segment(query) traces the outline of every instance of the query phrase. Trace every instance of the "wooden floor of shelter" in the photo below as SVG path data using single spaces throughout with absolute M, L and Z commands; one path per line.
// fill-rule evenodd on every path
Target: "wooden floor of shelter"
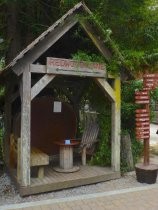
M 20 195 L 23 196 L 40 193 L 53 191 L 63 189 L 79 186 L 95 183 L 120 178 L 120 172 L 113 172 L 111 168 L 95 166 L 87 166 L 89 165 L 83 166 L 81 165 L 79 171 L 71 173 L 60 173 L 55 171 L 51 165 L 45 167 L 45 175 L 43 179 L 35 178 L 31 178 L 31 185 L 28 187 L 19 187 Z

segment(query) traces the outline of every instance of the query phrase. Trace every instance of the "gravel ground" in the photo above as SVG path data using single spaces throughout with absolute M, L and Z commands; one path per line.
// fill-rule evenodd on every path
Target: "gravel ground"
M 1 205 L 26 202 L 42 200 L 48 199 L 57 198 L 69 197 L 79 195 L 88 194 L 92 193 L 109 191 L 123 189 L 134 187 L 141 187 L 146 185 L 148 184 L 142 184 L 136 181 L 135 172 L 131 172 L 126 174 L 119 179 L 90 185 L 84 186 L 53 192 L 36 195 L 29 196 L 27 197 L 21 198 L 14 186 L 11 182 L 10 179 L 7 174 L 1 172 L 0 177 L 0 205 Z

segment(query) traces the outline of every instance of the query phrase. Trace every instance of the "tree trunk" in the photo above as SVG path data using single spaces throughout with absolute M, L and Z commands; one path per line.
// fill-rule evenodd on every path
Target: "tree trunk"
M 9 63 L 17 54 L 21 49 L 20 28 L 19 29 L 18 18 L 19 18 L 18 13 L 18 5 L 16 1 L 8 1 L 7 8 L 7 39 L 9 43 L 9 45 L 6 56 L 6 63 Z
M 131 139 L 129 134 L 127 133 L 128 134 L 123 134 L 121 137 L 121 157 L 122 159 L 125 163 L 126 164 L 129 171 L 133 170 L 134 168 L 133 158 L 131 144 Z

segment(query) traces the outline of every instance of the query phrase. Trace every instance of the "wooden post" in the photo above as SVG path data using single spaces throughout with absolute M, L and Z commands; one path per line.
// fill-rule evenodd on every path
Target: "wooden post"
M 21 154 L 20 147 L 20 143 L 21 139 L 19 137 L 17 140 L 17 179 L 20 184 L 21 179 L 20 181 L 21 177 L 21 173 L 20 162 Z
M 120 79 L 119 77 L 114 79 L 114 89 L 111 87 L 105 79 L 97 78 L 96 79 L 97 84 L 101 87 L 106 94 L 110 100 L 112 104 L 112 124 L 111 128 L 112 142 L 112 154 L 111 158 L 112 162 L 112 167 L 114 171 L 120 171 L 120 108 L 121 110 L 120 103 Z
M 84 165 L 85 167 L 86 163 L 86 146 L 84 146 L 82 152 L 82 165 Z
M 114 171 L 120 171 L 120 107 L 120 78 L 116 78 L 114 81 L 114 85 L 115 97 L 116 98 L 115 102 L 112 102 L 112 129 L 111 127 L 112 133 L 112 163 L 112 167 Z
M 144 165 L 149 165 L 149 157 L 150 143 L 150 139 L 148 138 L 149 139 L 144 139 Z M 146 103 L 145 108 L 148 112 L 149 114 L 150 112 L 149 104 L 147 104 Z
M 29 70 L 29 66 L 28 68 L 25 68 L 25 69 L 22 76 L 21 99 L 22 104 L 21 105 L 21 132 L 20 151 L 20 156 L 21 154 L 20 160 L 21 158 L 20 162 L 21 174 L 20 173 L 21 179 L 20 177 L 21 183 L 19 183 L 23 186 L 27 186 L 30 185 L 30 124 L 31 106 L 31 74 Z

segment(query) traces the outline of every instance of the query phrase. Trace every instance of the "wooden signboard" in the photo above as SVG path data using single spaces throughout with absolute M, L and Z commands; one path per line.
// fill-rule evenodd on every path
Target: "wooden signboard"
M 140 114 L 136 114 L 136 118 L 147 117 L 149 117 L 149 113 L 144 113 Z
M 144 134 L 142 135 L 147 134 L 149 135 L 151 133 L 148 131 L 136 131 L 136 135 L 141 135 Z
M 98 77 L 105 78 L 106 76 L 106 69 L 105 64 L 92 62 L 79 61 L 67 59 L 55 58 L 48 57 L 47 60 L 47 73 L 62 75 L 70 75 L 79 76 Z
M 150 87 L 143 87 L 143 90 L 148 91 L 152 90 L 151 89 Z
M 158 78 L 158 74 L 144 74 L 143 76 L 143 80 L 145 78 L 149 79 L 147 78 Z
M 137 113 L 149 113 L 147 109 L 138 109 L 134 112 Z
M 151 137 L 148 135 L 136 135 L 136 138 L 141 140 L 148 139 Z
M 135 103 L 138 104 L 149 104 L 150 101 L 148 100 L 136 100 Z
M 149 91 L 136 91 L 135 94 L 136 96 L 140 96 L 149 95 L 148 92 Z
M 149 102 L 149 96 L 148 91 L 136 91 L 135 94 L 135 103 L 138 104 L 149 104 L 150 100 Z
M 155 88 L 158 84 L 158 74 L 145 74 L 143 77 L 143 82 L 144 88 L 148 88 L 146 89 L 151 90 L 155 89 Z
M 136 122 L 149 122 L 149 117 L 144 118 L 146 117 L 142 118 L 136 118 Z
M 136 113 L 135 117 L 136 115 L 136 138 L 139 140 L 145 140 L 149 139 L 150 135 L 150 124 L 149 111 L 146 109 L 138 109 L 134 112 Z M 139 98 L 145 97 L 149 97 L 147 91 L 144 91 L 137 93 L 135 97 L 141 97 Z
M 148 95 L 144 95 L 142 96 L 135 96 L 135 99 L 138 100 L 149 100 L 149 96 Z
M 150 129 L 150 127 L 148 126 L 150 126 L 149 122 L 136 122 L 136 128 L 140 129 L 141 128 L 146 129 Z

